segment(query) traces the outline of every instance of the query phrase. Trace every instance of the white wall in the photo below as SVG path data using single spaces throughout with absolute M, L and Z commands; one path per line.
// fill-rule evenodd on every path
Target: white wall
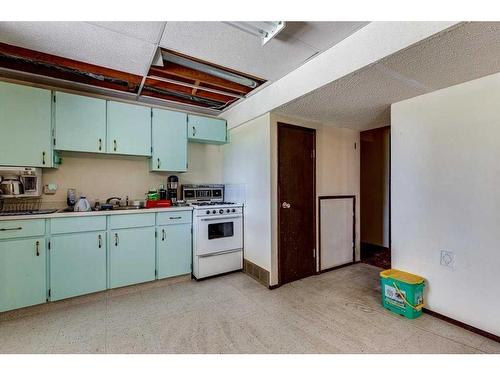
M 432 310 L 500 336 L 500 189 L 500 74 L 496 74 L 397 103 L 392 106 L 391 156 L 392 164 L 392 253 L 393 267 L 421 275 L 427 279 L 427 307 Z M 440 253 L 441 249 L 454 251 L 455 257 L 455 268 L 451 269 L 440 266 Z
M 360 155 L 359 151 L 360 139 L 359 131 L 322 124 L 276 114 L 271 114 L 271 156 L 272 160 L 271 173 L 272 241 L 272 260 L 271 285 L 278 284 L 278 258 L 277 254 L 278 242 L 278 226 L 277 211 L 278 207 L 277 196 L 277 127 L 279 122 L 316 129 L 316 193 L 317 197 L 325 195 L 356 195 L 356 259 L 359 260 L 360 238 L 360 211 L 359 207 L 360 185 Z M 316 247 L 319 243 L 319 226 L 316 222 L 317 234 Z M 356 142 L 357 148 L 353 147 Z M 319 215 L 315 215 L 317 220 Z
M 242 201 L 245 205 L 244 212 L 244 258 L 271 272 L 271 194 L 270 153 L 271 149 L 270 142 L 270 126 L 269 113 L 238 127 L 230 130 L 230 143 L 223 146 L 223 180 L 226 185 L 226 196 L 228 200 Z

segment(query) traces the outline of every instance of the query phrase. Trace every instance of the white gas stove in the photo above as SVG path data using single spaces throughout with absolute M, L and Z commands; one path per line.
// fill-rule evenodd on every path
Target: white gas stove
M 242 269 L 243 263 L 243 205 L 224 201 L 224 185 L 184 185 L 182 189 L 184 198 L 189 205 L 193 206 L 193 274 L 195 278 L 199 279 Z

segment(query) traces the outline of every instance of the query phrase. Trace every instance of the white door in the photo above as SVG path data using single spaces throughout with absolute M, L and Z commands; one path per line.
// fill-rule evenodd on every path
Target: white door
M 320 244 L 321 248 L 320 257 L 320 271 L 353 262 L 354 236 L 353 237 L 354 214 L 354 198 L 350 197 L 343 198 L 325 199 L 321 199 L 320 204 Z

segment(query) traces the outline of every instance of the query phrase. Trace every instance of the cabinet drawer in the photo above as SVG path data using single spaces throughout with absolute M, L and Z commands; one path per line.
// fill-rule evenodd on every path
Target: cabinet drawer
M 154 213 L 148 213 L 144 214 L 140 214 L 133 214 L 111 215 L 109 217 L 109 225 L 110 229 L 116 229 L 127 228 L 140 227 L 155 226 L 155 218 Z
M 192 211 L 172 211 L 170 212 L 163 212 L 157 213 L 157 225 L 179 224 L 192 223 Z
M 71 217 L 59 218 L 51 219 L 51 234 L 75 233 L 78 232 L 99 231 L 106 230 L 106 216 L 94 216 L 90 217 Z
M 0 221 L 0 239 L 4 239 L 24 237 L 37 236 L 43 236 L 45 233 L 45 219 L 35 219 L 31 220 L 16 220 Z

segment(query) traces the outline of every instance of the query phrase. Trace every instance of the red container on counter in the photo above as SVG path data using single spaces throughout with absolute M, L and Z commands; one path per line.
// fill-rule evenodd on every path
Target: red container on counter
M 171 207 L 172 205 L 172 204 L 171 200 L 167 200 L 146 200 L 146 204 L 145 207 L 148 208 L 158 208 L 158 207 L 162 208 L 167 207 Z

